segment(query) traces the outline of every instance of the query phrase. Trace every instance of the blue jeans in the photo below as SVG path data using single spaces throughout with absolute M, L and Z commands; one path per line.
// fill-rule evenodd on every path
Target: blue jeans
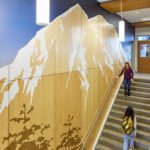
M 129 79 L 124 79 L 124 91 L 125 93 L 123 94 L 128 95 L 126 94 L 130 95 L 131 80 Z M 127 92 L 128 90 L 128 94 Z
M 132 148 L 134 148 L 134 131 L 130 134 L 132 135 L 128 135 L 124 134 L 124 141 L 123 150 L 128 150 L 128 146 Z M 129 140 L 130 138 L 130 142 Z

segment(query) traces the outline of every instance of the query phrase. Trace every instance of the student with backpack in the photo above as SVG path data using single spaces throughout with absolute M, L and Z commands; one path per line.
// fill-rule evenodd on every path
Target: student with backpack
M 123 150 L 129 150 L 127 149 L 132 150 L 134 147 L 134 139 L 136 136 L 136 116 L 134 115 L 134 111 L 132 107 L 128 107 L 126 110 L 126 111 L 123 118 L 122 126 L 122 130 L 124 134 L 124 139 Z
M 126 62 L 120 74 L 118 74 L 120 75 L 116 77 L 118 78 L 122 75 L 124 74 L 124 94 L 126 97 L 126 95 L 130 96 L 131 83 L 133 82 L 133 75 L 134 77 L 133 71 L 129 63 L 130 62 Z

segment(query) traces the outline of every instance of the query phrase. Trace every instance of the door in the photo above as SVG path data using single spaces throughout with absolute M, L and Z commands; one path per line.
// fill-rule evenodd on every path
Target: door
M 139 41 L 138 44 L 138 71 L 141 73 L 150 73 L 150 41 Z

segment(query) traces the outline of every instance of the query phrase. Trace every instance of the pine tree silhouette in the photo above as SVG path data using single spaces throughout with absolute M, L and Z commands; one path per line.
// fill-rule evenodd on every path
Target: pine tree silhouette
M 14 150 L 48 150 L 51 145 L 50 144 L 53 139 L 54 138 L 48 139 L 47 140 L 44 136 L 44 132 L 51 127 L 50 126 L 49 124 L 34 124 L 30 126 L 29 125 L 29 124 L 31 120 L 30 114 L 34 111 L 34 107 L 31 107 L 28 111 L 25 104 L 23 104 L 22 109 L 17 117 L 13 118 L 10 119 L 10 122 L 14 123 L 16 126 L 17 129 L 17 125 L 22 126 L 22 130 L 20 132 L 16 133 L 9 133 L 8 137 L 4 137 L 2 143 L 8 142 L 8 146 L 3 150 L 9 150 L 7 149 Z M 37 135 L 39 136 L 34 136 Z
M 81 136 L 79 136 L 79 131 L 82 129 L 78 127 L 73 127 L 73 123 L 72 122 L 74 118 L 73 116 L 68 115 L 68 119 L 67 119 L 66 123 L 63 124 L 63 125 L 66 129 L 66 133 L 65 131 L 62 135 L 61 133 L 60 139 L 61 139 L 60 145 L 57 146 L 56 150 L 81 150 L 81 145 L 82 147 L 81 140 Z

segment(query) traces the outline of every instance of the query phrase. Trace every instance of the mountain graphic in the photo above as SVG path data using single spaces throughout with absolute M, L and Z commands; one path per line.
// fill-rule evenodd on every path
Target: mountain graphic
M 12 117 L 17 115 L 23 103 L 26 103 L 27 107 L 34 106 L 35 108 L 35 112 L 33 122 L 39 121 L 47 123 L 52 122 L 51 129 L 55 128 L 55 118 L 61 122 L 60 118 L 55 113 L 54 108 L 61 107 L 59 106 L 59 101 L 63 102 L 61 109 L 66 110 L 66 113 L 60 115 L 65 118 L 69 114 L 74 114 L 76 108 L 66 108 L 65 104 L 72 107 L 71 103 L 76 101 L 78 103 L 82 102 L 82 110 L 87 109 L 88 103 L 89 95 L 93 93 L 91 82 L 91 76 L 96 69 L 100 75 L 99 77 L 104 77 L 98 81 L 104 81 L 105 79 L 106 86 L 101 96 L 104 97 L 114 76 L 119 68 L 121 68 L 126 59 L 123 49 L 118 39 L 118 35 L 113 25 L 108 23 L 101 15 L 90 19 L 88 17 L 81 7 L 78 4 L 59 16 L 47 26 L 37 32 L 35 36 L 30 40 L 26 46 L 19 50 L 17 56 L 11 64 L 0 68 L 0 123 L 8 123 L 6 119 L 10 114 Z M 79 92 L 79 99 L 72 95 L 76 92 Z M 9 125 L 2 133 L 6 136 Z M 100 103 L 94 111 L 94 115 L 100 106 Z M 62 90 L 70 91 L 70 92 L 66 92 L 67 95 L 63 94 Z M 4 126 L 1 126 L 0 131 L 4 130 Z M 56 100 L 62 93 L 61 99 Z M 83 115 L 75 113 L 75 115 L 83 116 Z M 70 90 L 72 87 L 77 89 L 72 89 L 73 93 Z M 57 82 L 58 77 L 62 79 Z M 74 97 L 77 100 L 73 101 Z M 15 127 L 12 127 L 15 132 Z M 81 97 L 83 100 L 79 101 Z M 100 83 L 96 82 L 94 83 L 98 84 Z M 61 86 L 57 86 L 58 83 Z

